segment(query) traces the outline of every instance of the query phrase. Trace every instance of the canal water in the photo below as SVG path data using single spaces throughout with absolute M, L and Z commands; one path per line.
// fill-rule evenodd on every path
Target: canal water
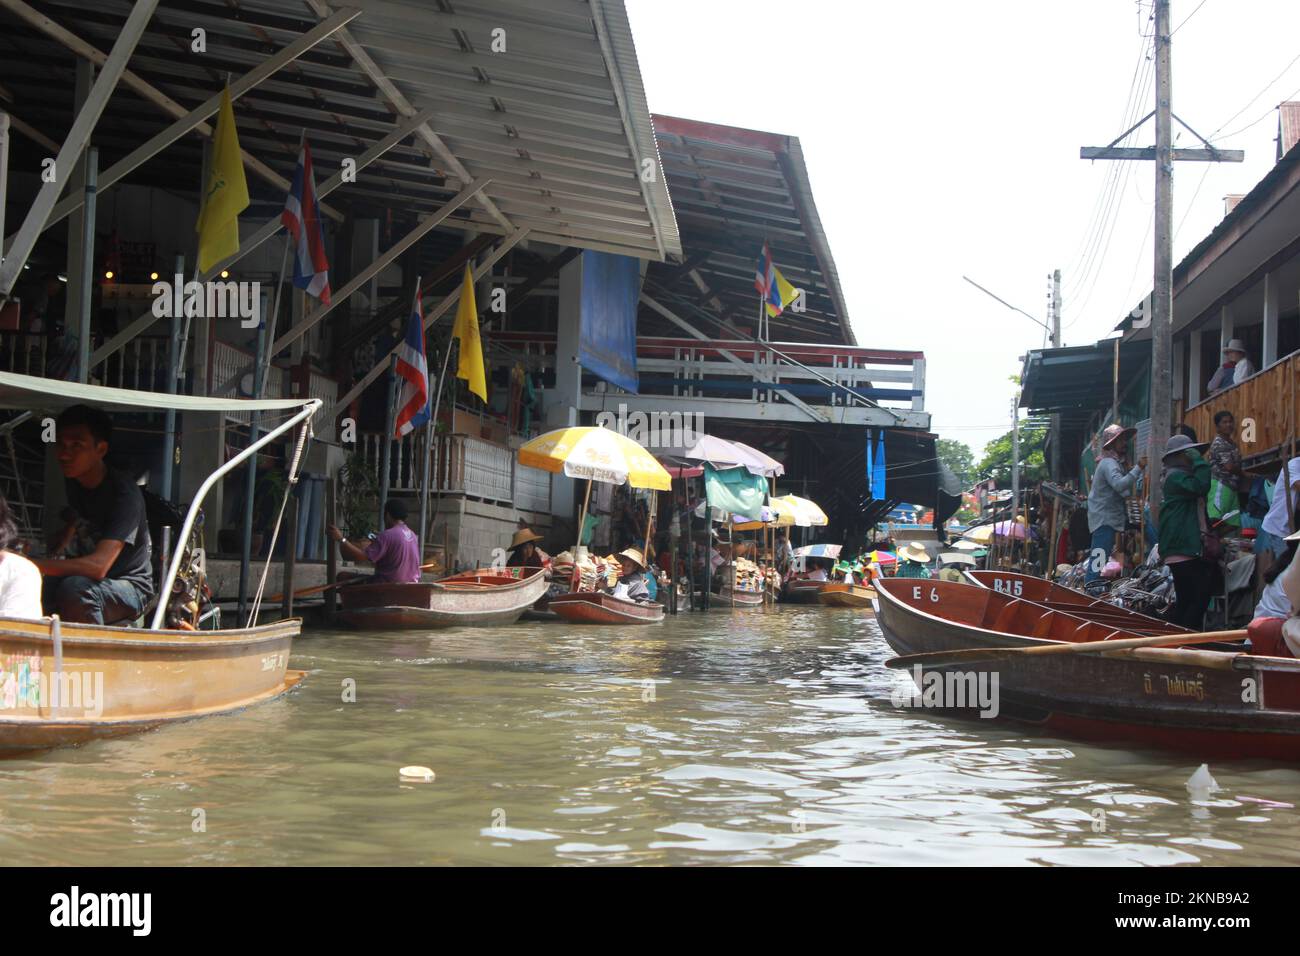
M 512 865 L 635 864 L 1295 864 L 1300 851 L 1300 772 L 1269 764 L 1212 764 L 1221 791 L 1195 797 L 1184 787 L 1196 763 L 1175 755 L 1027 736 L 1011 724 L 944 718 L 896 707 L 890 698 L 906 677 L 882 667 L 889 652 L 874 621 L 849 610 L 787 607 L 678 616 L 659 626 L 610 629 L 543 623 L 429 634 L 310 631 L 296 642 L 292 665 L 310 672 L 301 688 L 276 702 L 139 736 L 0 763 L 0 858 L 11 864 L 489 864 Z M 426 765 L 437 773 L 433 783 L 402 782 L 397 771 L 405 765 Z

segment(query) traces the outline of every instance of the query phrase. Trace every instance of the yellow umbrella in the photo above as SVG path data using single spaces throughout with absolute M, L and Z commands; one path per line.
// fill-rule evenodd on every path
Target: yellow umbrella
M 521 464 L 568 476 L 617 484 L 627 482 L 635 488 L 645 488 L 665 491 L 671 489 L 671 477 L 659 462 L 643 447 L 625 436 L 606 428 L 573 426 L 550 431 L 520 446 L 517 459 Z
M 964 539 L 980 544 L 988 545 L 991 541 L 994 533 L 994 524 L 988 524 L 979 526 L 967 532 L 963 536 Z
M 823 510 L 811 500 L 792 495 L 771 498 L 771 509 L 777 512 L 775 519 L 767 522 L 751 521 L 735 524 L 733 530 L 740 531 L 755 530 L 765 527 L 774 527 L 778 528 L 796 526 L 803 527 L 828 525 L 828 519 Z
M 633 487 L 666 491 L 671 489 L 671 476 L 655 458 L 639 444 L 618 433 L 603 427 L 573 426 L 550 431 L 526 443 L 519 448 L 518 459 L 520 464 L 576 478 L 587 478 L 587 485 L 578 525 L 578 542 L 580 546 L 586 520 L 592 481 L 620 484 L 626 481 Z M 654 507 L 646 531 L 646 551 L 648 555 Z M 578 575 L 578 566 L 575 559 L 574 582 Z

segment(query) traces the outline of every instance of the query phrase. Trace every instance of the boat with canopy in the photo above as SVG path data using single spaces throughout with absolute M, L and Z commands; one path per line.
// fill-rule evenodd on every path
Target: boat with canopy
M 169 601 L 182 570 L 203 562 L 193 543 L 202 500 L 217 481 L 269 444 L 297 430 L 285 500 L 297 479 L 313 416 L 323 404 L 318 400 L 209 398 L 112 388 L 0 372 L 0 409 L 54 413 L 78 403 L 110 411 L 204 413 L 267 413 L 284 416 L 206 477 L 185 513 L 172 553 L 163 567 L 156 606 L 147 611 L 148 627 L 94 625 L 62 621 L 56 616 L 33 619 L 0 617 L 0 682 L 14 681 L 15 692 L 0 712 L 0 753 L 10 755 L 149 730 L 170 722 L 229 712 L 277 697 L 298 684 L 304 673 L 287 669 L 292 639 L 301 632 L 299 618 L 257 625 L 266 569 L 244 627 L 209 630 L 165 628 Z

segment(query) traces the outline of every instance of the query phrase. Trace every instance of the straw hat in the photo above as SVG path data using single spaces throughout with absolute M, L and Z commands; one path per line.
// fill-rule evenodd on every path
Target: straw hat
M 1234 351 L 1244 354 L 1248 353 L 1244 342 L 1238 338 L 1233 338 L 1222 349 L 1223 353 Z
M 922 544 L 918 542 L 911 542 L 897 550 L 897 555 L 900 559 L 916 561 L 922 563 L 927 563 L 931 560 L 928 552 Z
M 1175 434 L 1168 439 L 1165 450 L 1162 455 L 1162 460 L 1191 449 L 1203 449 L 1208 447 L 1208 442 L 1194 442 L 1185 435 Z
M 1105 429 L 1102 435 L 1102 449 L 1108 449 L 1118 443 L 1126 442 L 1137 433 L 1137 429 L 1132 427 L 1126 428 L 1117 424 L 1111 424 Z
M 638 569 L 642 571 L 645 567 L 645 560 L 641 551 L 634 548 L 630 548 L 618 553 L 617 557 L 621 559 L 625 558 L 636 564 Z
M 544 536 L 538 534 L 527 528 L 523 528 L 515 533 L 507 550 L 513 551 L 525 544 L 542 540 Z

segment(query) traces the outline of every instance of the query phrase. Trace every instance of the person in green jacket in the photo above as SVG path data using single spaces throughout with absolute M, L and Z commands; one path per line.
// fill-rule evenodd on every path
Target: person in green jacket
M 896 577 L 929 579 L 931 575 L 928 565 L 930 560 L 928 552 L 924 546 L 918 542 L 913 542 L 897 550 L 897 556 L 900 562 L 896 573 Z
M 1203 556 L 1202 537 L 1204 500 L 1211 487 L 1211 467 L 1200 452 L 1208 443 L 1195 443 L 1185 435 L 1175 434 L 1168 441 L 1162 457 L 1165 469 L 1158 523 L 1159 550 L 1162 561 L 1172 572 L 1177 600 L 1167 616 L 1170 622 L 1197 631 L 1202 630 L 1213 577 L 1213 567 Z

